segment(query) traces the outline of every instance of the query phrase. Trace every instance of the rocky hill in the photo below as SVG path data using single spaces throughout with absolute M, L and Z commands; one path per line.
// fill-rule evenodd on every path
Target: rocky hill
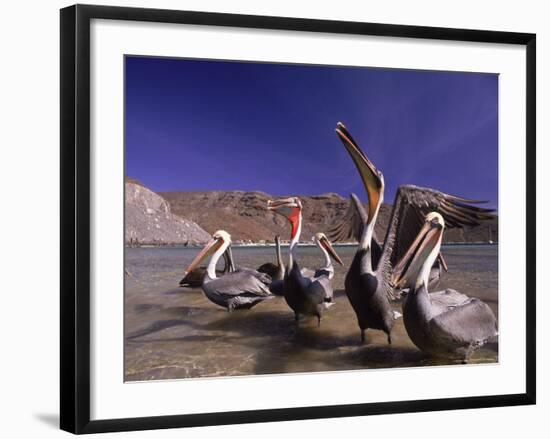
M 212 233 L 219 229 L 225 229 L 231 234 L 234 241 L 271 241 L 277 233 L 284 239 L 288 237 L 288 225 L 284 218 L 266 209 L 267 201 L 271 196 L 262 192 L 224 191 L 211 191 L 209 192 L 164 192 L 160 194 L 169 202 L 174 213 L 185 217 L 198 224 L 208 232 Z M 326 231 L 343 217 L 349 205 L 350 200 L 333 193 L 312 196 L 300 196 L 303 207 L 303 217 L 302 240 L 309 240 L 315 232 Z M 459 230 L 448 230 L 445 234 L 445 242 L 486 242 L 490 239 L 498 242 L 498 218 L 476 227 Z M 385 203 L 381 208 L 376 228 L 378 236 L 383 239 L 391 211 L 391 205 Z
M 125 184 L 125 239 L 126 245 L 198 245 L 207 241 L 210 235 L 195 223 L 172 213 L 169 203 L 159 195 L 146 188 L 137 181 L 127 178 Z

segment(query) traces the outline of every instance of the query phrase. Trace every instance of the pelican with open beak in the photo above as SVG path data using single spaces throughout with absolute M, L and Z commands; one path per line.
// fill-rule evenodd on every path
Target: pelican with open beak
M 298 197 L 291 197 L 274 200 L 269 200 L 267 209 L 287 218 L 291 226 L 289 254 L 289 262 L 286 268 L 283 284 L 283 289 L 285 300 L 295 314 L 295 320 L 299 321 L 299 315 L 316 316 L 319 324 L 324 311 L 334 304 L 333 291 L 328 271 L 319 272 L 319 276 L 308 277 L 302 274 L 296 259 L 297 246 L 300 238 L 302 223 L 302 204 Z M 328 258 L 333 257 L 338 263 L 342 262 L 326 237 L 320 240 L 320 247 L 326 253 Z
M 208 299 L 214 303 L 225 308 L 230 312 L 236 309 L 248 309 L 263 301 L 274 297 L 269 290 L 268 283 L 261 281 L 268 276 L 251 269 L 239 269 L 217 278 L 215 268 L 220 256 L 231 246 L 231 236 L 225 231 L 219 229 L 186 269 L 185 275 L 191 272 L 210 256 L 202 286 L 203 291 Z
M 384 179 L 383 175 L 357 145 L 343 124 L 338 123 L 336 132 L 342 143 L 351 157 L 360 175 L 368 195 L 369 204 L 365 224 L 363 225 L 358 247 L 345 279 L 345 288 L 346 294 L 356 314 L 361 334 L 361 342 L 365 343 L 365 331 L 369 328 L 383 331 L 387 334 L 388 344 L 392 342 L 391 333 L 395 320 L 400 316 L 393 310 L 390 300 L 391 287 L 387 284 L 384 269 L 378 269 L 380 256 L 373 248 L 373 235 L 376 222 L 384 197 Z
M 445 306 L 438 305 L 434 299 L 438 297 L 438 293 L 429 294 L 428 287 L 430 269 L 436 258 L 440 248 L 445 224 L 443 217 L 434 211 L 425 216 L 425 222 L 418 235 L 397 265 L 392 277 L 396 286 L 410 289 L 403 304 L 403 315 L 405 327 L 410 338 L 419 349 L 430 355 L 457 358 L 464 362 L 468 361 L 473 352 L 498 335 L 497 323 L 495 315 L 487 304 L 476 298 L 470 298 L 463 294 L 457 293 L 461 303 L 452 303 Z

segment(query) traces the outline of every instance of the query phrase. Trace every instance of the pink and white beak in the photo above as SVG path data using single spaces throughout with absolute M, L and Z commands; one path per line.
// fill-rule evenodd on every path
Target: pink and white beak
M 428 258 L 436 249 L 439 253 L 438 245 L 441 242 L 444 226 L 438 218 L 432 219 L 427 219 L 425 223 L 417 236 L 405 254 L 397 264 L 394 269 L 392 276 L 391 283 L 395 288 L 405 288 L 415 282 L 425 263 Z
M 331 243 L 324 235 L 319 238 L 319 242 L 322 247 L 327 251 L 329 255 L 334 261 L 343 266 L 344 264 L 343 262 L 333 247 Z
M 207 258 L 214 254 L 219 248 L 223 246 L 225 240 L 221 237 L 213 237 L 205 246 L 194 259 L 184 273 L 184 277 L 190 272 L 194 270 L 198 266 Z
M 301 216 L 302 206 L 301 202 L 298 197 L 291 197 L 287 198 L 283 198 L 274 200 L 268 200 L 267 205 L 267 209 L 273 211 L 278 214 L 283 216 L 292 224 L 291 238 L 294 238 L 299 229 L 301 221 Z

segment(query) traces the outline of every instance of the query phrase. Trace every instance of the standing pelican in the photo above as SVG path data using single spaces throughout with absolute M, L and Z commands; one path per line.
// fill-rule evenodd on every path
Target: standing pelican
M 358 146 L 342 123 L 338 123 L 336 132 L 353 161 L 365 186 L 369 198 L 368 213 L 360 236 L 358 248 L 345 280 L 346 293 L 356 314 L 361 334 L 361 341 L 365 342 L 365 332 L 367 328 L 382 330 L 388 335 L 388 343 L 391 343 L 391 331 L 399 314 L 393 310 L 390 301 L 395 298 L 391 281 L 391 276 L 393 268 L 410 246 L 422 225 L 424 215 L 431 211 L 437 211 L 444 217 L 449 227 L 461 227 L 465 225 L 478 225 L 480 220 L 492 218 L 491 211 L 471 205 L 480 202 L 462 198 L 431 189 L 408 185 L 400 186 L 396 194 L 384 242 L 381 248 L 373 238 L 374 228 L 384 197 L 384 177 Z
M 440 214 L 432 212 L 426 216 L 424 226 L 402 259 L 397 265 L 392 277 L 397 286 L 410 288 L 403 305 L 403 315 L 405 327 L 410 338 L 419 349 L 431 355 L 457 357 L 466 363 L 474 351 L 498 335 L 496 318 L 488 305 L 480 300 L 455 292 L 454 298 L 460 298 L 460 302 L 443 304 L 434 300 L 438 293 L 428 295 L 428 280 L 430 269 L 440 249 L 445 222 Z
M 324 311 L 334 304 L 333 292 L 328 272 L 319 273 L 319 277 L 308 277 L 303 275 L 296 260 L 296 249 L 300 238 L 302 222 L 302 205 L 300 199 L 295 197 L 268 201 L 268 209 L 273 211 L 287 218 L 291 225 L 291 239 L 289 251 L 289 262 L 285 272 L 283 289 L 286 302 L 294 312 L 297 322 L 300 314 L 317 316 L 319 326 Z M 340 259 L 327 239 L 325 248 L 329 255 L 341 264 Z
M 214 303 L 225 308 L 230 312 L 236 309 L 248 309 L 265 300 L 274 297 L 270 292 L 266 284 L 260 280 L 259 275 L 255 270 L 247 269 L 237 269 L 218 278 L 215 271 L 216 263 L 221 256 L 229 247 L 231 243 L 231 238 L 229 234 L 222 230 L 215 232 L 211 239 L 193 261 L 187 270 L 185 274 L 191 271 L 207 257 L 212 255 L 207 267 L 206 272 L 202 286 L 203 291 L 208 299 Z

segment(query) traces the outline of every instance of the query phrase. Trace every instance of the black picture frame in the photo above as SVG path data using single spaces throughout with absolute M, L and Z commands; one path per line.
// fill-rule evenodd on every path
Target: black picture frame
M 278 421 L 414 412 L 535 404 L 536 398 L 536 272 L 536 177 L 535 173 L 536 147 L 536 34 L 413 26 L 213 13 L 103 6 L 75 5 L 60 10 L 60 73 L 61 105 L 60 115 L 61 147 L 61 275 L 60 423 L 61 429 L 78 434 L 89 433 Z M 90 161 L 90 23 L 91 19 L 123 20 L 250 28 L 430 39 L 522 45 L 526 47 L 526 161 L 527 165 L 526 230 L 526 377 L 526 393 L 503 395 L 292 408 L 216 413 L 189 414 L 121 419 L 90 420 Z

